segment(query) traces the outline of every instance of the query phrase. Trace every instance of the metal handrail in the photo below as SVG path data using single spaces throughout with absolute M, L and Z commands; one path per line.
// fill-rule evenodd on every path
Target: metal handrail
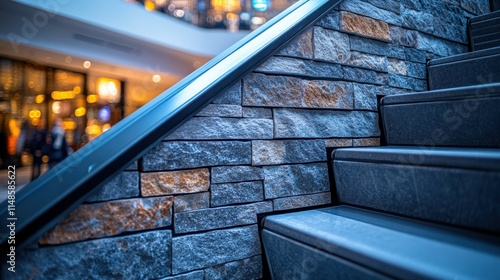
M 289 8 L 179 82 L 175 85 L 120 122 L 40 177 L 17 192 L 15 205 L 16 243 L 17 249 L 33 242 L 73 210 L 98 188 L 139 158 L 171 132 L 213 99 L 218 94 L 251 71 L 281 46 L 300 32 L 314 23 L 314 21 L 338 4 L 342 0 L 302 0 Z M 8 221 L 8 201 L 3 201 L 0 205 L 0 220 Z M 6 242 L 8 235 L 1 235 L 1 252 L 6 252 L 10 245 Z

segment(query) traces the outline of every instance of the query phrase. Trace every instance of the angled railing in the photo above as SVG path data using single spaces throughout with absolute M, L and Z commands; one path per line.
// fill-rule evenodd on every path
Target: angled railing
M 318 18 L 338 4 L 342 0 L 302 0 L 297 3 L 219 55 L 116 125 L 37 179 L 18 191 L 15 198 L 15 208 L 11 207 L 14 213 L 9 213 L 9 200 L 0 203 L 0 220 L 4 221 L 15 222 L 15 240 L 17 249 L 35 241 L 39 236 L 52 227 L 81 203 L 97 188 L 107 182 L 114 175 L 126 168 L 191 116 L 199 110 L 219 93 L 249 72 L 281 46 L 310 25 Z M 9 232 L 1 235 L 2 252 L 7 252 L 7 248 L 11 246 L 8 242 Z

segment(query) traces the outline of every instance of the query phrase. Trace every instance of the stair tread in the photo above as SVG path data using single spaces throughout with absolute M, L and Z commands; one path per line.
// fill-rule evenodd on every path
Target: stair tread
M 392 164 L 406 164 L 428 166 L 456 168 L 475 169 L 495 171 L 500 171 L 500 149 L 470 148 L 456 148 L 434 147 L 428 148 L 424 147 L 396 146 L 385 146 L 383 147 L 349 148 L 338 149 L 334 151 L 334 160 L 351 161 L 363 161 L 378 162 Z M 413 159 L 416 163 L 411 162 Z
M 492 84 L 476 85 L 453 88 L 433 90 L 432 91 L 413 93 L 409 93 L 385 96 L 381 101 L 381 106 L 388 105 L 398 104 L 415 103 L 426 102 L 443 101 L 483 97 L 485 95 L 492 97 L 500 96 L 500 83 L 490 83 Z
M 435 225 L 427 223 L 345 206 L 339 206 L 266 217 L 264 228 L 308 245 L 376 270 L 397 278 L 420 277 L 428 277 L 440 279 L 465 278 L 472 278 L 491 279 L 498 271 L 500 264 L 500 244 L 497 238 Z
M 500 11 L 493 11 L 495 12 L 488 13 L 480 16 L 472 17 L 470 20 L 470 22 L 471 24 L 476 23 L 482 21 L 493 19 L 499 17 L 500 17 Z
M 493 48 L 475 51 L 472 52 L 455 55 L 443 58 L 436 59 L 429 61 L 428 66 L 430 67 L 454 62 L 459 62 L 467 60 L 482 58 L 493 56 L 500 55 L 500 45 L 499 47 L 495 47 Z

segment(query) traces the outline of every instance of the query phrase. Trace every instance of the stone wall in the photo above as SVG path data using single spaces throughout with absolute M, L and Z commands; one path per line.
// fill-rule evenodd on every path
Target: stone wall
M 65 279 L 117 278 L 132 279 L 253 279 L 262 277 L 262 253 L 257 222 L 257 214 L 330 204 L 332 200 L 327 163 L 327 148 L 379 145 L 380 130 L 377 109 L 377 96 L 427 90 L 426 63 L 429 59 L 466 52 L 466 21 L 469 16 L 485 13 L 488 9 L 488 0 L 346 0 L 337 8 L 278 51 L 251 73 L 247 75 L 150 151 L 140 160 L 102 188 L 39 240 L 39 248 L 26 250 L 18 257 L 16 277 L 20 279 L 60 278 Z

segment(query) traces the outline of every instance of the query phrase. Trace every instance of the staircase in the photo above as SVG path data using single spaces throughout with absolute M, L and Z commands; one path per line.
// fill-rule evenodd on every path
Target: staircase
M 498 279 L 500 275 L 500 146 L 500 49 L 499 33 L 500 11 L 471 19 L 469 24 L 471 39 L 471 53 L 431 61 L 428 65 L 430 92 L 387 96 L 381 100 L 380 110 L 387 147 L 340 149 L 333 152 L 333 173 L 339 206 L 266 217 L 263 223 L 262 237 L 271 275 L 274 279 L 384 279 L 388 278 L 481 279 Z

